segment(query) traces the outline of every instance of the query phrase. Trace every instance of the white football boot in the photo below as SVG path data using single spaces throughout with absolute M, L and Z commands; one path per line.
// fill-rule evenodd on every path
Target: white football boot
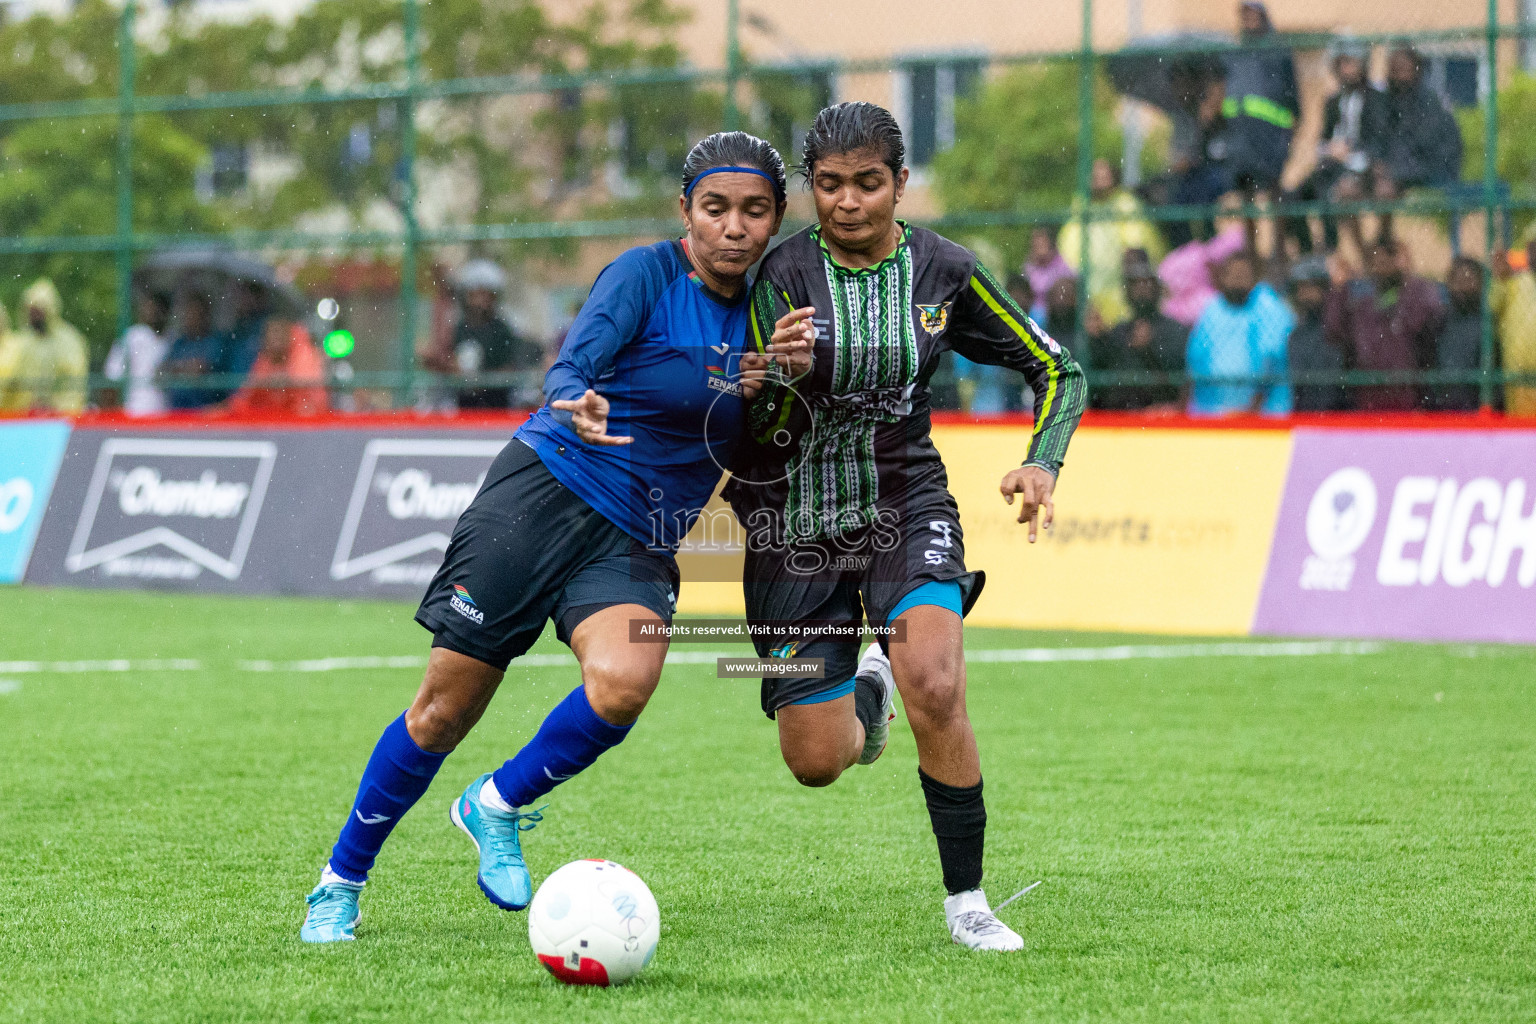
M 997 918 L 990 908 L 983 890 L 978 888 L 948 896 L 945 901 L 945 913 L 950 933 L 954 942 L 973 950 L 996 951 L 1018 951 L 1024 948 L 1023 939 Z
M 872 764 L 880 757 L 888 742 L 890 722 L 895 719 L 894 700 L 896 689 L 890 662 L 877 641 L 871 644 L 860 660 L 856 676 L 871 674 L 878 677 L 882 691 L 882 704 L 878 722 L 866 730 L 865 742 L 857 763 L 864 765 Z

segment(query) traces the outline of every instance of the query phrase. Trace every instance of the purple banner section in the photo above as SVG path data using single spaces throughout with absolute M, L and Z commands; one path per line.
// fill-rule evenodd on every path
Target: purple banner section
M 1347 431 L 1297 429 L 1275 538 L 1252 630 L 1259 634 L 1536 643 L 1536 431 Z

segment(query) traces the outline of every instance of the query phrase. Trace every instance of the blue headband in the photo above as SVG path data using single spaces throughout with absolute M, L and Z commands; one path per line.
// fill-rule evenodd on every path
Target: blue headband
M 776 200 L 782 200 L 781 187 L 779 183 L 766 172 L 758 168 L 741 166 L 719 166 L 704 170 L 694 177 L 683 191 L 683 197 L 690 197 L 693 190 L 703 178 L 716 173 L 747 173 L 759 176 L 768 181 L 772 187 Z

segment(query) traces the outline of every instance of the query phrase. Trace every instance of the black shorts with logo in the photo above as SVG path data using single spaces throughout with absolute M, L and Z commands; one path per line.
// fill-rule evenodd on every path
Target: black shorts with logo
M 937 489 L 891 514 L 890 520 L 834 539 L 755 549 L 749 544 L 744 567 L 744 599 L 758 657 L 824 658 L 825 678 L 763 678 L 761 700 L 764 712 L 772 719 L 779 708 L 829 690 L 854 676 L 861 653 L 858 629 L 867 617 L 871 625 L 883 626 L 902 598 L 925 583 L 955 581 L 960 585 L 962 611 L 968 613 L 984 587 L 985 573 L 966 571 L 957 505 L 947 491 Z M 816 636 L 816 629 L 829 626 L 837 629 L 836 636 Z M 881 636 L 882 648 L 889 649 L 888 637 Z
M 604 517 L 555 478 L 528 444 L 514 438 L 494 460 L 478 493 L 456 523 L 444 560 L 429 586 L 414 618 L 435 635 L 434 646 L 446 647 L 504 670 L 512 659 L 524 654 L 543 631 L 546 620 L 554 620 L 559 639 L 567 645 L 578 623 L 603 608 L 624 604 L 641 604 L 670 624 L 679 586 L 678 568 L 671 552 L 651 550 Z

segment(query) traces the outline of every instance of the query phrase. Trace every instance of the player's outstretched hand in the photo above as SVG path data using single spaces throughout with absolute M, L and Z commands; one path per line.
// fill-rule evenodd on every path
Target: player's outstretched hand
M 761 389 L 771 359 L 767 354 L 756 352 L 744 352 L 740 358 L 738 380 L 741 385 L 744 397 L 749 400 L 754 398 Z
M 1050 529 L 1054 519 L 1053 491 L 1056 479 L 1050 472 L 1038 466 L 1023 466 L 1009 472 L 1002 480 L 1000 489 L 1006 502 L 1012 506 L 1015 494 L 1021 497 L 1018 523 L 1029 523 L 1028 539 L 1031 544 L 1036 542 L 1039 528 Z
M 815 311 L 814 307 L 802 307 L 788 313 L 777 321 L 767 350 L 784 369 L 786 375 L 792 380 L 802 376 L 811 369 L 816 330 L 810 319 Z
M 572 425 L 579 438 L 585 443 L 601 445 L 624 445 L 632 443 L 633 436 L 610 436 L 606 433 L 609 401 L 589 388 L 579 400 L 557 400 L 550 403 L 552 408 L 572 412 Z

